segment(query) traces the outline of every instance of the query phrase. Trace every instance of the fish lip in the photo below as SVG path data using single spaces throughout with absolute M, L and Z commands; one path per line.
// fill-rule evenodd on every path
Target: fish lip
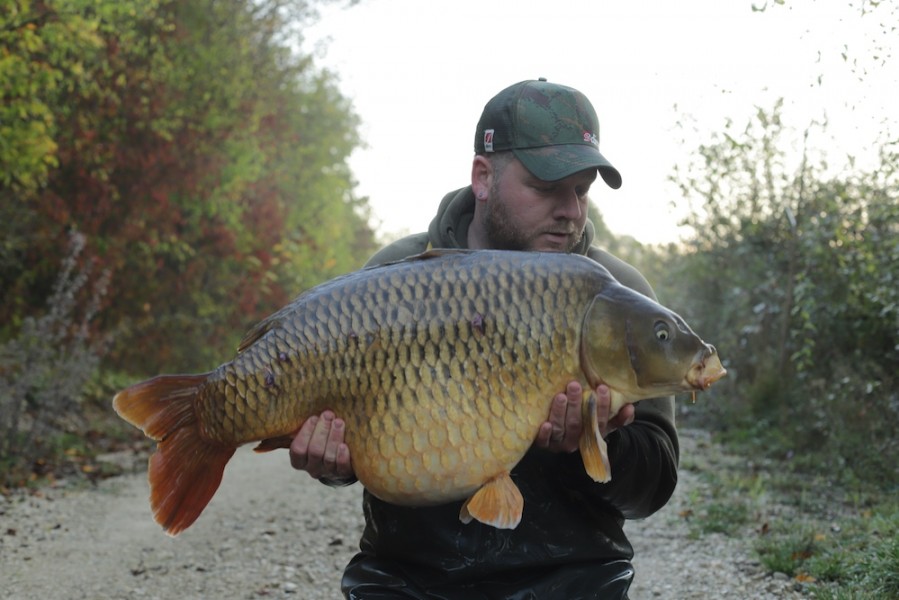
M 701 391 L 708 389 L 713 383 L 726 376 L 727 370 L 722 366 L 720 370 L 706 377 L 698 377 L 693 385 L 694 388 Z
M 686 382 L 692 389 L 702 391 L 707 389 L 715 382 L 726 376 L 727 371 L 722 364 L 716 350 L 712 346 L 708 346 L 698 352 L 693 365 L 687 373 Z

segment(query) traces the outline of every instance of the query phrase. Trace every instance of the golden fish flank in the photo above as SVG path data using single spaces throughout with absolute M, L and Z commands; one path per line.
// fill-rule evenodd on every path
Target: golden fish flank
M 705 388 L 725 373 L 714 349 L 695 335 L 677 314 L 616 282 L 603 267 L 584 257 L 560 254 L 489 251 L 435 251 L 409 260 L 352 273 L 313 288 L 257 326 L 240 345 L 237 357 L 207 375 L 161 376 L 123 390 L 113 401 L 117 412 L 159 443 L 150 465 L 151 502 L 156 520 L 172 535 L 184 529 L 198 517 L 220 483 L 222 470 L 237 446 L 258 440 L 260 452 L 286 446 L 305 419 L 329 408 L 346 421 L 346 438 L 358 479 L 381 500 L 406 505 L 427 505 L 468 498 L 459 516 L 499 527 L 517 526 L 524 503 L 508 473 L 528 449 L 547 414 L 552 397 L 574 379 L 591 389 L 604 382 L 612 389 L 614 409 L 640 399 Z M 595 423 L 595 401 L 588 397 L 582 410 L 592 421 L 579 444 L 587 472 L 599 482 L 610 478 L 606 447 Z

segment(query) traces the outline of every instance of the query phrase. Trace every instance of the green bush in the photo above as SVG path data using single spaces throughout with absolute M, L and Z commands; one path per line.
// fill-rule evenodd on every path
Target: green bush
M 717 346 L 730 376 L 714 386 L 716 397 L 699 411 L 713 429 L 751 441 L 769 457 L 792 457 L 791 465 L 827 474 L 843 483 L 860 481 L 890 490 L 899 484 L 899 470 L 887 457 L 899 455 L 899 380 L 899 202 L 899 154 L 895 143 L 884 143 L 878 167 L 869 172 L 853 170 L 834 176 L 825 156 L 791 155 L 794 141 L 781 121 L 779 104 L 770 112 L 760 110 L 742 132 L 729 126 L 696 152 L 694 162 L 675 176 L 684 195 L 696 208 L 688 222 L 697 233 L 679 252 L 669 254 L 659 287 L 661 297 L 680 311 L 703 337 Z M 802 142 L 814 133 L 811 127 L 801 135 Z

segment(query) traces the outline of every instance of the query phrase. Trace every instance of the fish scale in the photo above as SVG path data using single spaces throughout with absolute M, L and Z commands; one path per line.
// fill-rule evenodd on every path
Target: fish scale
M 467 498 L 460 519 L 474 518 L 498 527 L 514 527 L 520 518 L 522 499 L 508 473 L 527 451 L 548 414 L 552 398 L 574 380 L 589 390 L 605 382 L 613 391 L 613 407 L 660 394 L 702 388 L 724 373 L 713 347 L 702 342 L 678 316 L 649 299 L 620 285 L 603 267 L 584 257 L 559 254 L 492 251 L 435 251 L 413 259 L 351 273 L 311 289 L 255 327 L 240 345 L 237 357 L 209 374 L 190 376 L 161 376 L 122 391 L 113 401 L 117 411 L 160 443 L 150 466 L 151 500 L 156 518 L 172 534 L 190 525 L 216 491 L 225 464 L 237 446 L 259 440 L 261 451 L 287 446 L 305 420 L 329 408 L 346 422 L 345 437 L 356 476 L 371 493 L 390 503 L 419 506 Z M 580 444 L 587 472 L 597 481 L 608 480 L 608 458 L 588 401 L 582 409 L 589 420 Z M 660 322 L 679 340 L 677 347 L 654 337 Z

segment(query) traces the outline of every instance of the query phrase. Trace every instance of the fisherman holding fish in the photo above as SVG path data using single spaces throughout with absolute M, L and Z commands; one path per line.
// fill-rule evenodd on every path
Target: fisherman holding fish
M 446 195 L 427 233 L 410 236 L 376 253 L 370 267 L 315 285 L 250 329 L 233 359 L 204 374 L 165 374 L 128 386 L 113 397 L 115 411 L 157 443 L 147 468 L 153 518 L 173 537 L 191 526 L 209 504 L 237 447 L 256 441 L 257 453 L 290 447 L 291 465 L 333 485 L 358 480 L 364 487 L 365 528 L 358 553 L 345 570 L 341 586 L 347 598 L 506 598 L 625 598 L 633 575 L 631 547 L 623 531 L 624 519 L 647 517 L 667 503 L 676 484 L 678 452 L 672 393 L 703 391 L 726 373 L 714 347 L 704 342 L 677 314 L 655 301 L 649 284 L 635 269 L 593 245 L 594 229 L 586 216 L 589 190 L 598 177 L 617 189 L 621 176 L 598 151 L 598 121 L 589 100 L 574 89 L 540 80 L 514 84 L 488 102 L 477 129 L 470 186 Z
M 667 503 L 677 482 L 678 444 L 672 395 L 624 405 L 612 416 L 610 389 L 602 384 L 590 391 L 574 380 L 547 399 L 548 413 L 530 450 L 510 473 L 526 504 L 519 525 L 508 530 L 459 520 L 461 501 L 437 506 L 407 507 L 384 502 L 367 491 L 364 496 L 365 528 L 358 553 L 346 568 L 341 587 L 347 599 L 398 598 L 461 600 L 475 598 L 625 598 L 634 574 L 630 561 L 634 553 L 623 529 L 625 519 L 647 518 Z M 594 226 L 587 218 L 588 194 L 598 176 L 613 189 L 621 187 L 621 175 L 599 151 L 599 123 L 593 106 L 579 90 L 541 80 L 520 82 L 503 90 L 487 103 L 477 126 L 470 185 L 445 195 L 427 232 L 406 237 L 382 249 L 369 260 L 370 265 L 383 264 L 434 249 L 487 249 L 561 252 L 584 255 L 604 266 L 623 285 L 654 299 L 654 292 L 638 270 L 594 245 Z M 327 411 L 306 420 L 290 446 L 291 465 L 332 486 L 355 482 L 352 456 L 344 439 L 347 425 L 340 415 Z M 606 441 L 613 478 L 600 484 L 587 475 L 578 448 L 585 427 L 581 406 L 589 394 L 595 394 L 597 429 Z

